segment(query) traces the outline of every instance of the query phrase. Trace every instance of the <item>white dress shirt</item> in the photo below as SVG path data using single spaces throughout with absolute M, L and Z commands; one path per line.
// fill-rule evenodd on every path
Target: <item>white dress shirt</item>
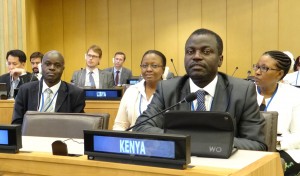
M 52 92 L 53 93 L 51 98 L 52 102 L 51 105 L 53 108 L 52 107 L 52 112 L 55 112 L 55 108 L 56 102 L 58 95 L 58 90 L 61 84 L 61 81 L 58 81 L 60 82 L 55 85 L 51 87 L 50 88 Z M 44 91 L 49 88 L 47 84 L 43 81 L 42 94 L 40 98 L 39 105 L 39 110 L 40 112 L 42 108 L 45 103 L 47 95 L 48 96 L 46 92 Z
M 92 76 L 93 76 L 96 88 L 99 89 L 100 85 L 99 84 L 99 71 L 96 67 L 95 69 L 91 71 L 87 68 L 86 69 L 85 84 L 85 86 L 91 86 L 90 79 L 89 81 L 90 72 L 93 72 Z

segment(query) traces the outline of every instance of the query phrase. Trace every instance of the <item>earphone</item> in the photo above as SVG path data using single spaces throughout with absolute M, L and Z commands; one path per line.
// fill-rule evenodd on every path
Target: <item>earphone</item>
M 40 99 L 40 93 L 41 89 L 42 77 L 40 81 L 39 80 L 38 91 L 38 97 L 37 95 L 38 98 L 37 111 L 39 111 Z

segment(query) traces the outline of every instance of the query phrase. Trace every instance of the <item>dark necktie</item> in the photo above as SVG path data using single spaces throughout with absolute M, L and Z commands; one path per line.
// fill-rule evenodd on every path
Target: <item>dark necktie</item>
M 115 81 L 115 85 L 118 85 L 119 83 L 119 72 L 121 71 L 116 71 Z
M 95 86 L 95 82 L 93 76 L 92 77 L 93 72 L 89 72 L 89 76 L 90 86 L 93 88 L 97 87 Z
M 206 111 L 205 102 L 205 94 L 206 94 L 204 90 L 198 90 L 197 92 L 196 90 L 197 98 L 197 103 L 198 105 L 196 111 Z

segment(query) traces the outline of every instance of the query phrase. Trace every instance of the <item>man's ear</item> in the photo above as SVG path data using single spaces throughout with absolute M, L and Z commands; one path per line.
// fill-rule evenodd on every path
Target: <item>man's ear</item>
M 221 67 L 223 62 L 223 55 L 221 55 L 219 56 L 218 67 Z

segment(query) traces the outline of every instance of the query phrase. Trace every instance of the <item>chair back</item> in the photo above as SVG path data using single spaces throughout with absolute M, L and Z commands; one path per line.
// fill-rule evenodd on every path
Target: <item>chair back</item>
M 110 115 L 107 113 L 96 114 L 80 113 L 53 113 L 45 112 L 27 111 L 24 116 L 22 128 L 22 136 L 34 136 L 53 137 L 74 138 L 78 138 L 83 139 L 83 130 L 107 129 Z
M 265 144 L 267 145 L 268 149 L 268 151 L 273 152 L 277 151 L 276 150 L 277 134 L 278 113 L 279 112 L 273 111 L 261 111 L 261 116 L 263 116 L 266 122 L 264 130 L 265 134 Z

